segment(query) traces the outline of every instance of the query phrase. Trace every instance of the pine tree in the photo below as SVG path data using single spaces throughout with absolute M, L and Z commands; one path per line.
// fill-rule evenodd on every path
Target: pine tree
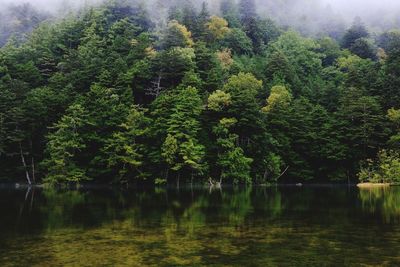
M 86 110 L 79 104 L 75 104 L 68 108 L 66 115 L 63 116 L 59 122 L 53 126 L 54 131 L 48 135 L 48 142 L 46 151 L 49 157 L 44 162 L 44 166 L 46 166 L 47 174 L 44 180 L 46 182 L 52 184 L 71 182 L 79 183 L 88 180 L 84 167 L 80 167 L 79 152 L 86 147 L 82 137 L 85 127 L 88 123 Z
M 369 34 L 365 26 L 362 22 L 360 18 L 356 18 L 352 26 L 348 29 L 343 37 L 342 42 L 342 47 L 345 48 L 351 48 L 358 39 L 363 38 L 368 38 Z
M 220 185 L 224 179 L 232 182 L 236 184 L 241 183 L 250 183 L 251 179 L 250 172 L 251 168 L 250 164 L 254 161 L 251 159 L 246 157 L 242 148 L 241 148 L 236 145 L 238 141 L 238 135 L 230 133 L 230 128 L 234 126 L 237 120 L 233 118 L 224 118 L 220 120 L 218 125 L 213 128 L 213 132 L 217 137 L 218 157 L 217 164 L 220 169 Z
M 158 134 L 163 135 L 164 141 L 161 147 L 162 157 L 171 169 L 177 173 L 179 182 L 180 173 L 192 174 L 190 175 L 201 173 L 204 169 L 205 165 L 203 160 L 204 156 L 204 147 L 199 141 L 200 121 L 200 117 L 202 110 L 202 102 L 196 88 L 191 87 L 185 88 L 177 88 L 173 94 L 173 103 L 170 105 L 171 109 L 167 111 L 162 120 L 159 118 L 156 124 L 162 126 L 164 130 Z M 155 112 L 160 112 L 156 110 Z
M 228 21 L 230 27 L 233 28 L 240 28 L 240 21 L 239 16 L 238 9 L 236 5 L 233 0 L 222 0 L 221 3 L 220 7 L 221 13 L 224 19 Z
M 143 138 L 147 131 L 147 120 L 144 115 L 144 112 L 136 106 L 132 106 L 127 117 L 126 122 L 123 123 L 117 131 L 116 130 L 107 141 L 103 149 L 103 153 L 106 155 L 107 167 L 118 170 L 119 178 L 118 182 L 122 182 L 127 183 L 134 178 L 135 175 L 143 175 L 138 169 L 143 165 L 144 155 L 144 151 L 143 144 L 139 143 Z

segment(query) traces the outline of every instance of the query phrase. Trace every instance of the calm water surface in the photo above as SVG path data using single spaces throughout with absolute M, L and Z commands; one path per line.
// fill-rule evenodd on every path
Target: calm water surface
M 0 189 L 0 266 L 224 266 L 400 266 L 400 188 L 358 189 L 354 187 L 325 187 L 227 188 L 210 191 L 206 188 L 187 189 L 141 189 L 123 190 L 101 189 L 85 189 L 77 191 L 9 189 Z

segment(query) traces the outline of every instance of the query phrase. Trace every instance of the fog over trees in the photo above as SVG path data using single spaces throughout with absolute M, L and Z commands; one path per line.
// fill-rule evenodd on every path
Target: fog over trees
M 281 26 L 290 27 L 299 31 L 303 34 L 314 36 L 323 34 L 330 31 L 334 37 L 343 33 L 345 28 L 348 27 L 358 16 L 374 32 L 380 32 L 400 25 L 400 2 L 395 0 L 383 0 L 379 1 L 375 0 L 255 0 L 257 13 L 261 16 L 271 18 Z M 50 17 L 53 18 L 62 17 L 70 12 L 77 11 L 84 7 L 98 5 L 104 0 L 1 0 L 0 11 L 2 15 L 0 19 L 0 30 L 3 36 L 9 36 L 11 34 L 3 31 L 15 31 L 15 28 L 21 29 L 14 24 L 28 23 L 20 21 L 14 11 L 16 6 L 30 4 L 25 9 L 32 9 L 35 14 L 35 19 L 29 22 L 29 27 L 22 28 L 22 31 L 29 31 L 36 25 L 43 20 Z M 184 0 L 123 0 L 133 4 L 139 3 L 147 7 L 148 12 L 152 15 L 153 20 L 160 21 L 164 21 L 168 9 L 174 6 L 181 6 L 190 1 L 199 8 L 203 2 L 202 0 L 196 0 L 192 1 Z M 211 14 L 219 14 L 222 0 L 207 0 Z M 33 15 L 28 14 L 27 18 Z M 232 0 L 233 3 L 238 1 Z

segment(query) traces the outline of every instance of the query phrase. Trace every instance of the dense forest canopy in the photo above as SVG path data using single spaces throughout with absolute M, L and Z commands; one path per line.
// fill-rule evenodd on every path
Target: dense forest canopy
M 3 46 L 0 50 L 0 174 L 3 180 L 34 183 L 45 182 L 51 184 L 88 181 L 102 183 L 148 183 L 153 184 L 216 181 L 227 183 L 323 182 L 400 181 L 400 33 L 396 23 L 371 26 L 358 16 L 348 27 L 334 16 L 328 17 L 314 31 L 307 23 L 281 22 L 278 7 L 270 6 L 269 13 L 262 11 L 267 5 L 257 6 L 256 0 L 225 0 L 208 2 L 171 0 L 150 2 L 121 0 L 75 6 L 65 1 L 61 18 L 28 4 L 17 5 L 2 11 L 15 20 L 1 20 L 0 29 Z

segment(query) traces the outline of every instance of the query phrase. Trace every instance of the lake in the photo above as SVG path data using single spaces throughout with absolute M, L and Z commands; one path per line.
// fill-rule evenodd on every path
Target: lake
M 278 187 L 257 187 L 239 188 L 227 187 L 212 190 L 208 188 L 132 189 L 90 188 L 73 191 L 57 190 L 0 188 L 0 266 L 198 266 L 396 266 L 400 266 L 400 187 L 363 189 L 344 186 L 282 186 Z

